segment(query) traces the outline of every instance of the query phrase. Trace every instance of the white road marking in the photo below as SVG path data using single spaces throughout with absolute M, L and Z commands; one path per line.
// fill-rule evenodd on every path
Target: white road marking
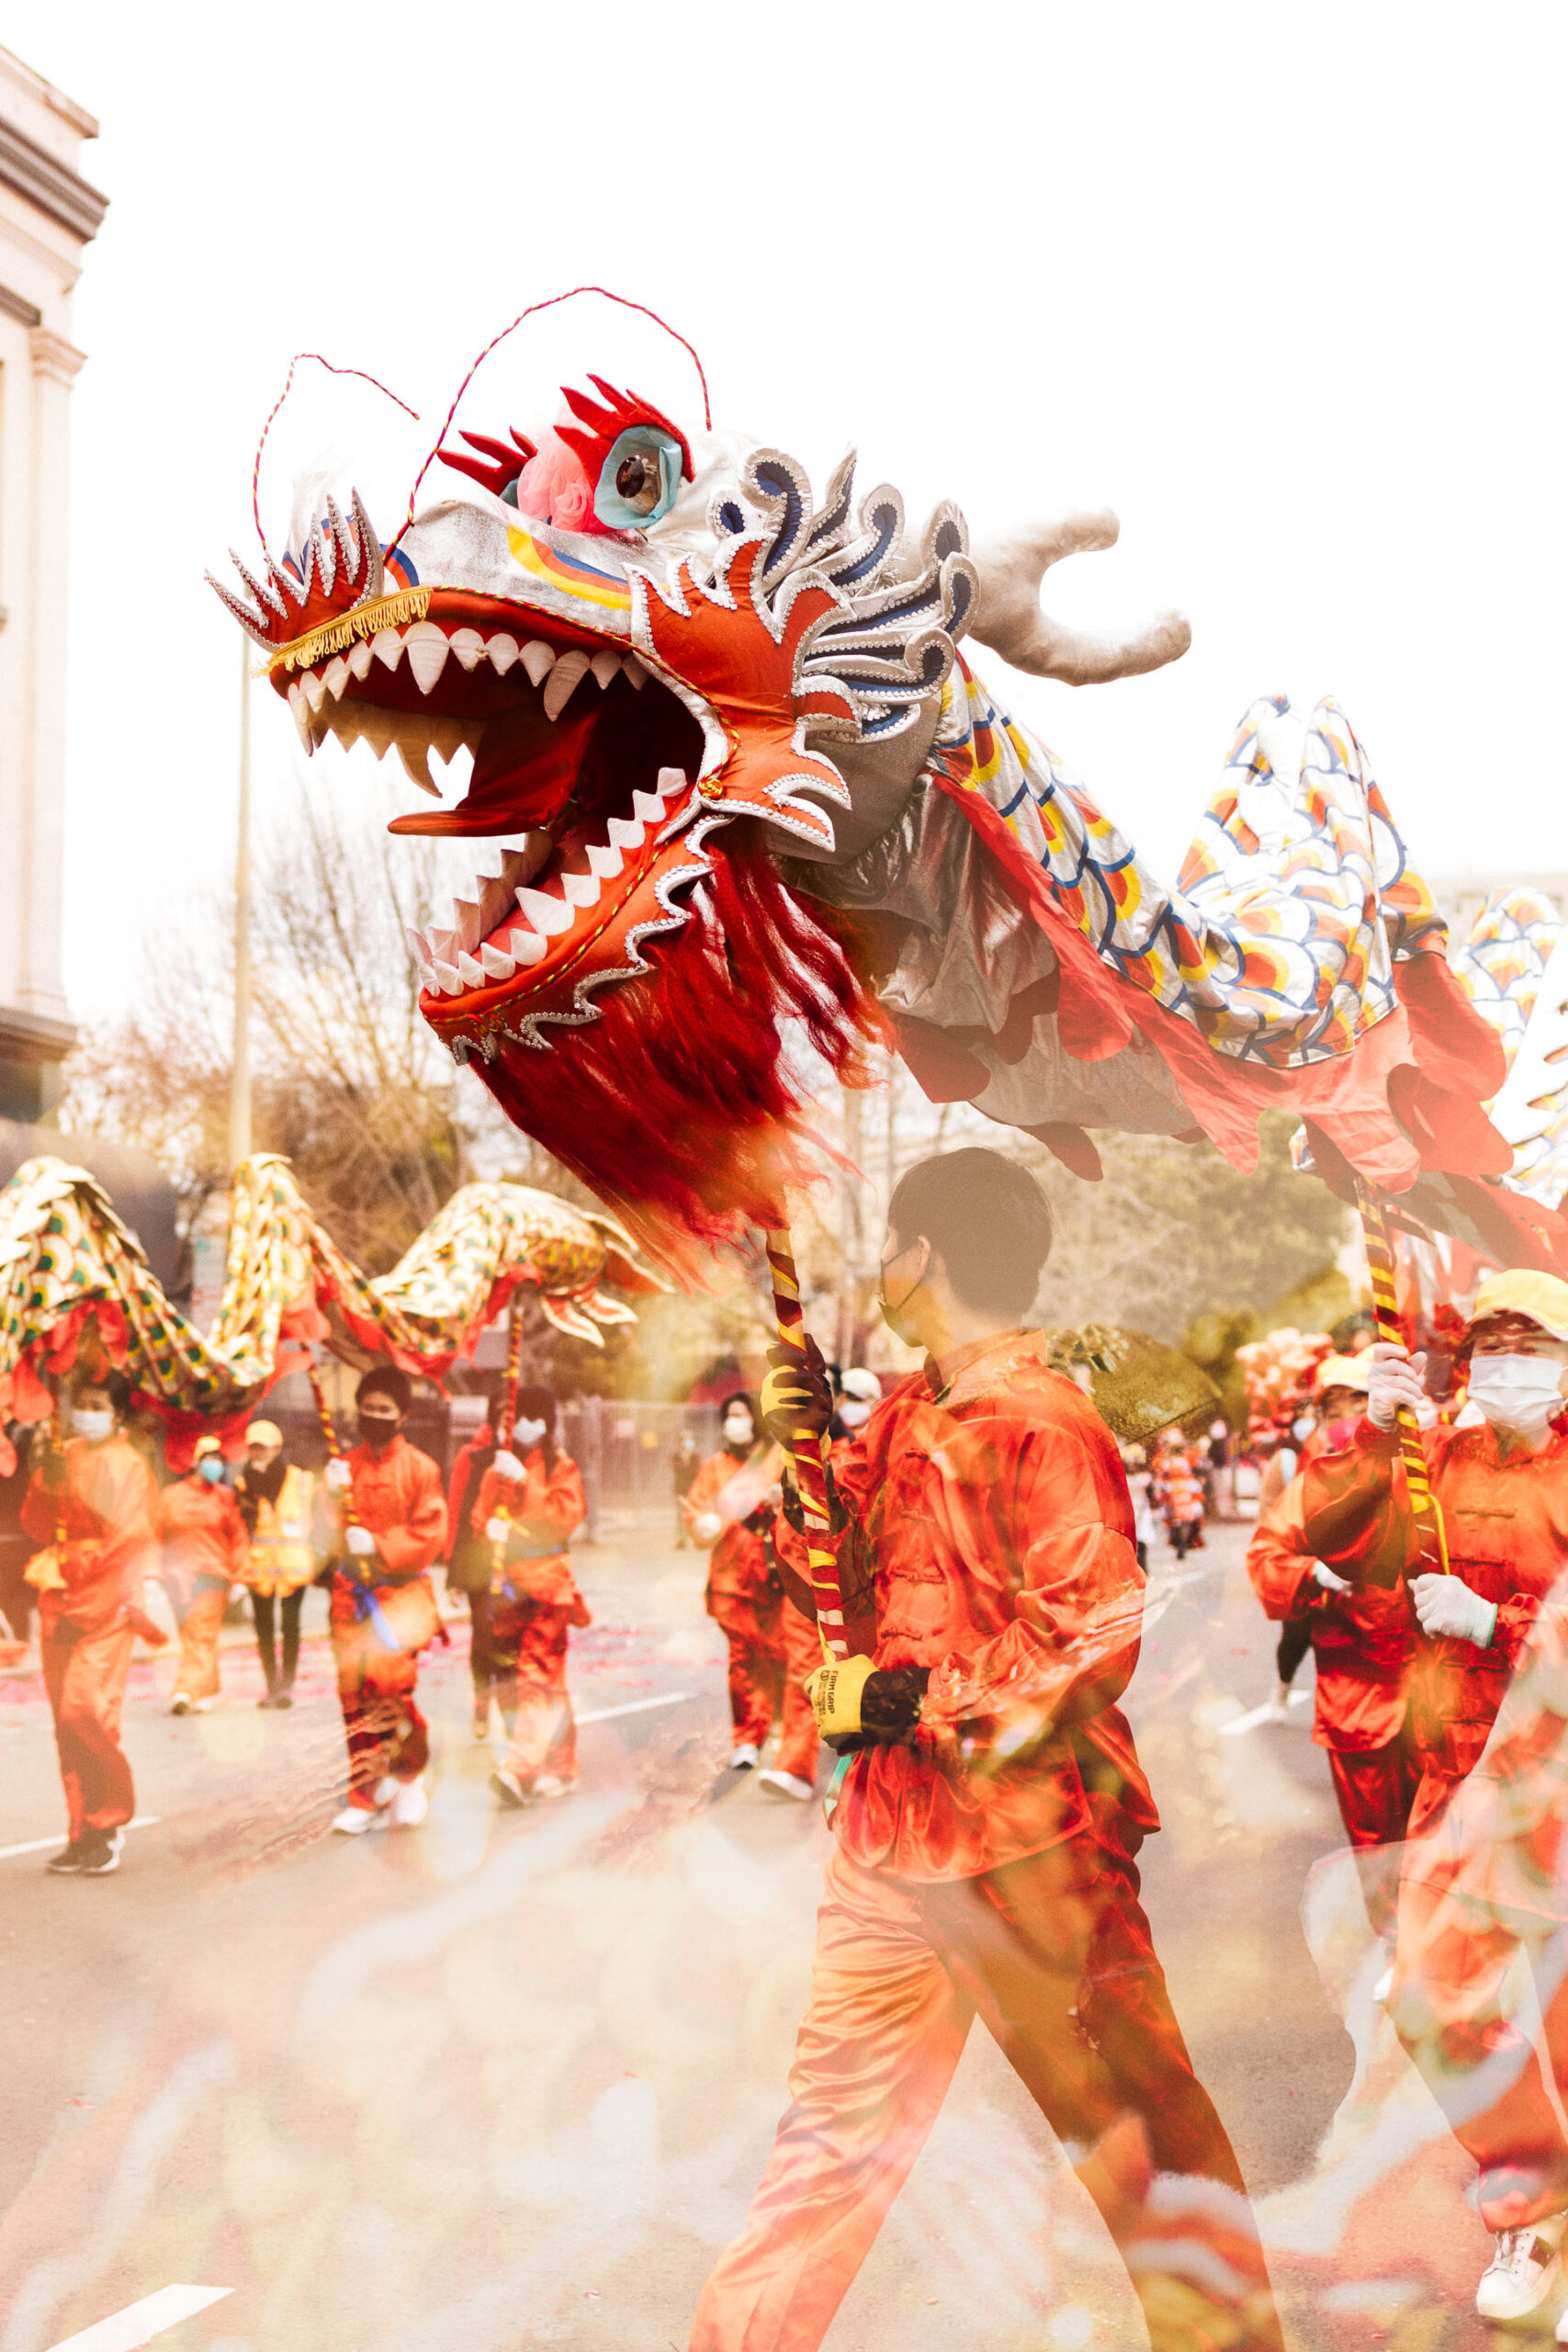
M 677 1693 L 645 1700 L 598 1711 L 575 1713 L 575 1719 L 579 1726 L 686 1702 L 694 1694 Z
M 1251 1710 L 1224 1722 L 1217 1726 L 1220 1736 L 1234 1736 L 1244 1734 L 1265 1724 L 1280 1721 L 1272 1702 L 1266 1702 Z M 1290 1693 L 1288 1704 L 1291 1708 L 1305 1707 L 1312 1703 L 1312 1690 L 1293 1691 Z
M 62 1849 L 64 1842 L 63 1832 L 56 1835 L 0 1849 L 0 1860 L 51 1849 Z M 134 1829 L 158 1825 L 161 1816 L 138 1816 L 125 1826 Z
M 133 2352 L 176 2324 L 231 2294 L 232 2290 L 173 2284 L 49 2348 L 51 2352 Z

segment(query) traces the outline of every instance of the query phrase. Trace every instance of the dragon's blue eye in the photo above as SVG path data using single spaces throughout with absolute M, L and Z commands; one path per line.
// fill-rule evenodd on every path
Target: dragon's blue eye
M 643 530 L 670 512 L 674 503 L 682 477 L 683 459 L 680 443 L 651 426 L 637 425 L 621 434 L 612 446 L 603 466 L 594 495 L 594 509 L 597 519 L 608 528 Z

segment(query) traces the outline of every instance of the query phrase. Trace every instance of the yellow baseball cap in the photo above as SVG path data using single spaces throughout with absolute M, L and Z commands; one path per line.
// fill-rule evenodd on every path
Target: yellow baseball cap
M 273 1423 L 264 1419 L 250 1424 L 245 1432 L 245 1442 L 247 1445 L 282 1445 L 281 1430 Z
M 193 1459 L 198 1462 L 208 1455 L 221 1453 L 221 1445 L 220 1440 L 214 1435 L 209 1434 L 198 1438 L 196 1443 Z
M 1320 1395 L 1334 1387 L 1347 1387 L 1364 1394 L 1368 1389 L 1371 1366 L 1371 1355 L 1364 1353 L 1355 1356 L 1332 1354 L 1321 1360 L 1316 1368 L 1314 1382 L 1315 1390 Z
M 1558 1340 L 1568 1340 L 1568 1282 L 1539 1271 L 1514 1269 L 1488 1276 L 1480 1284 L 1467 1330 L 1473 1331 L 1479 1321 L 1508 1313 L 1529 1318 Z

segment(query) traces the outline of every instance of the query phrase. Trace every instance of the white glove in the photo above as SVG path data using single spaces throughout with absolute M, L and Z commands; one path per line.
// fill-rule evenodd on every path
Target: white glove
M 485 1531 L 487 1538 L 493 1544 L 505 1542 L 512 1532 L 512 1523 L 509 1520 L 497 1516 L 487 1521 Z
M 694 1531 L 697 1543 L 705 1547 L 716 1544 L 723 1531 L 723 1521 L 717 1514 L 709 1512 L 699 1515 L 695 1521 Z
M 325 1485 L 336 1493 L 346 1490 L 352 1487 L 352 1471 L 347 1462 L 340 1457 L 333 1457 L 326 1464 L 324 1474 Z
M 500 1477 L 510 1483 L 521 1482 L 526 1475 L 524 1464 L 517 1456 L 507 1450 L 497 1451 L 493 1463 L 493 1467 Z
M 1325 1591 L 1339 1593 L 1350 1590 L 1351 1587 L 1348 1581 L 1340 1577 L 1322 1562 L 1314 1561 L 1313 1565 L 1313 1578 Z
M 282 1534 L 288 1541 L 301 1541 L 306 1533 L 304 1522 L 295 1520 L 285 1520 L 280 1522 Z
M 1424 1353 L 1411 1357 L 1405 1350 L 1382 1341 L 1374 1348 L 1369 1384 L 1367 1413 L 1373 1425 L 1383 1431 L 1393 1430 L 1399 1407 L 1406 1406 L 1418 1414 L 1427 1402 L 1422 1381 L 1427 1361 Z
M 1485 1601 L 1455 1575 L 1428 1573 L 1413 1579 L 1411 1589 L 1419 1623 L 1427 1636 L 1466 1639 L 1483 1650 L 1492 1641 L 1498 1612 L 1496 1604 Z
M 377 1548 L 376 1538 L 368 1529 L 358 1525 L 350 1525 L 345 1532 L 345 1544 L 350 1554 L 357 1558 L 367 1558 L 375 1555 Z

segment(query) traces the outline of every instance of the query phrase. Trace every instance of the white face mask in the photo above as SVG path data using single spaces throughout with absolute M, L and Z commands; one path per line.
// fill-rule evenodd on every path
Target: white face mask
M 1475 1357 L 1472 1361 L 1469 1395 L 1491 1425 L 1512 1434 L 1533 1438 L 1543 1435 L 1551 1420 L 1565 1408 L 1560 1387 L 1562 1367 L 1551 1360 L 1511 1354 Z
M 722 1426 L 722 1434 L 727 1444 L 732 1447 L 750 1446 L 753 1439 L 753 1426 L 749 1417 L 741 1416 L 733 1416 L 726 1419 Z
M 845 1399 L 839 1408 L 839 1417 L 843 1427 L 849 1430 L 858 1429 L 867 1421 L 870 1416 L 871 1406 L 863 1400 Z
M 525 1453 L 539 1442 L 545 1434 L 547 1424 L 542 1420 L 519 1419 L 514 1422 L 513 1433 L 513 1443 Z
M 113 1412 L 99 1410 L 76 1410 L 73 1416 L 73 1432 L 92 1443 L 101 1442 L 108 1438 L 113 1427 Z

